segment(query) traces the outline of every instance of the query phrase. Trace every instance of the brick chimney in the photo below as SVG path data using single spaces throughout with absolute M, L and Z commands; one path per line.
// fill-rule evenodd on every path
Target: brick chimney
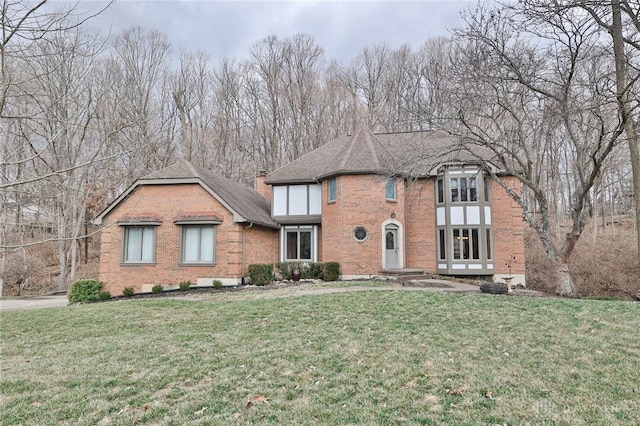
M 267 200 L 271 200 L 272 196 L 272 191 L 271 186 L 266 184 L 265 182 L 267 175 L 267 171 L 262 170 L 257 173 L 255 184 L 255 190 Z

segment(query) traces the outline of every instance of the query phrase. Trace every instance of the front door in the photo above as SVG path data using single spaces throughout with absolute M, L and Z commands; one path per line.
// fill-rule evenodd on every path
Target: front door
M 384 269 L 396 269 L 399 267 L 398 260 L 399 256 L 398 255 L 398 229 L 395 225 L 390 225 L 385 228 L 385 262 Z

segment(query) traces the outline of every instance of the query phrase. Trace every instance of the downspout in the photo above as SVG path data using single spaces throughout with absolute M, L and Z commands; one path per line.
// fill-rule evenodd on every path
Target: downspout
M 250 222 L 248 226 L 243 227 L 242 248 L 242 262 L 241 268 L 242 270 L 241 285 L 245 285 L 245 252 L 246 230 L 250 228 L 255 224 L 253 222 Z

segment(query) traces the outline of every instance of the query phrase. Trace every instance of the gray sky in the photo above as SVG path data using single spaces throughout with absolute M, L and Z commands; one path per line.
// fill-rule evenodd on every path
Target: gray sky
M 391 0 L 365 1 L 361 0 L 341 1 L 318 0 L 314 1 L 239 1 L 199 0 L 165 1 L 117 0 L 105 13 L 91 22 L 101 32 L 107 33 L 110 29 L 114 33 L 136 26 L 158 30 L 168 35 L 175 54 L 182 48 L 190 50 L 201 50 L 209 54 L 214 64 L 226 56 L 241 60 L 246 58 L 253 44 L 270 35 L 283 39 L 300 32 L 310 34 L 324 50 L 327 58 L 343 62 L 352 59 L 363 47 L 384 42 L 395 48 L 407 42 L 416 48 L 429 38 L 449 35 L 448 30 L 461 24 L 460 11 L 476 4 L 475 0 L 425 0 L 403 1 Z M 82 9 L 97 9 L 106 2 L 86 0 L 80 3 Z

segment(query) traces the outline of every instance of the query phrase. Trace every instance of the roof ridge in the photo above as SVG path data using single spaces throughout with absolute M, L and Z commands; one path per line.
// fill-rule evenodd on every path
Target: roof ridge
M 375 166 L 380 169 L 380 163 L 379 158 L 375 149 L 373 145 L 373 141 L 371 137 L 372 135 L 371 131 L 367 131 L 366 133 L 365 131 L 365 140 L 372 156 L 373 161 Z M 379 141 L 377 141 L 379 146 L 380 145 L 381 145 Z
M 344 168 L 350 156 L 352 151 L 355 144 L 356 138 L 362 130 L 361 126 L 357 126 L 356 130 L 349 140 L 349 144 L 345 153 L 339 164 L 340 164 L 340 168 Z M 339 155 L 339 151 L 335 156 Z
M 373 132 L 374 135 L 399 135 L 403 134 L 422 133 L 443 133 L 451 135 L 451 133 L 450 132 L 446 130 L 441 128 L 440 128 L 435 129 L 412 130 L 396 131 L 391 131 Z
M 201 173 L 195 169 L 194 165 L 190 162 L 187 160 L 183 159 L 179 160 L 181 161 L 186 165 L 190 172 L 194 174 L 196 176 L 201 177 Z

